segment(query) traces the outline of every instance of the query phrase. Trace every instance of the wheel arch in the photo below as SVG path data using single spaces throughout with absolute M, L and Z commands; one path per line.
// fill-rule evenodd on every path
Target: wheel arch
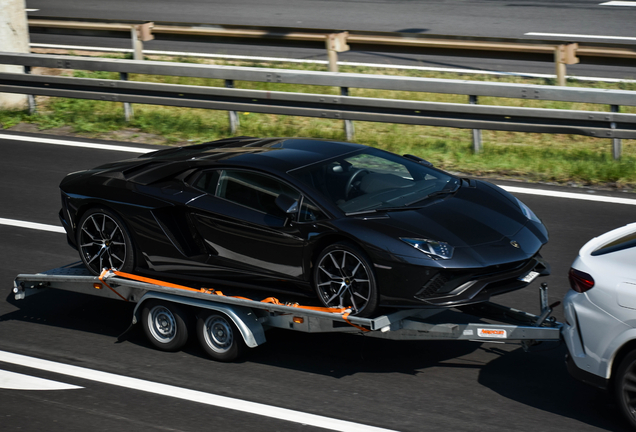
M 339 242 L 344 242 L 352 244 L 365 253 L 373 264 L 372 254 L 367 249 L 362 242 L 340 233 L 334 233 L 321 237 L 313 246 L 309 259 L 309 264 L 308 268 L 310 269 L 309 280 L 311 283 L 312 279 L 313 269 L 317 258 L 326 247 Z
M 258 321 L 258 318 L 253 310 L 247 307 L 221 304 L 199 299 L 183 297 L 165 293 L 153 292 L 149 292 L 144 295 L 136 305 L 133 314 L 133 325 L 140 321 L 143 304 L 149 300 L 153 299 L 171 302 L 186 306 L 190 309 L 189 312 L 195 314 L 197 310 L 203 309 L 216 311 L 224 314 L 235 324 L 247 346 L 253 348 L 258 346 L 266 342 L 263 325 Z
M 610 375 L 609 376 L 609 391 L 612 392 L 614 391 L 614 379 L 622 361 L 628 355 L 632 352 L 636 350 L 636 334 L 634 333 L 633 338 L 624 343 L 616 352 L 615 356 L 611 359 L 611 363 L 609 366 Z

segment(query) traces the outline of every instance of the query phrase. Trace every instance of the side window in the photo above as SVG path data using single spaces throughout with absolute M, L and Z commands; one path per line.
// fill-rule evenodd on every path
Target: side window
M 222 170 L 216 191 L 217 196 L 258 211 L 279 217 L 284 219 L 285 215 L 278 207 L 275 203 L 276 198 L 281 194 L 285 194 L 294 199 L 299 199 L 301 194 L 286 184 L 274 178 L 264 175 L 247 171 L 237 170 Z
M 324 219 L 326 219 L 325 215 L 312 201 L 305 197 L 302 202 L 301 208 L 300 209 L 298 221 L 301 222 L 312 222 Z
M 220 172 L 217 170 L 213 170 L 211 171 L 206 171 L 199 177 L 194 185 L 194 187 L 210 194 L 215 195 L 219 180 L 220 176 Z

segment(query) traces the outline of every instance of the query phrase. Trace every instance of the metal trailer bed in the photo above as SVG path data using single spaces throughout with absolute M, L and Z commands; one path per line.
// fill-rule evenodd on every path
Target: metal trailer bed
M 540 284 L 541 315 L 536 315 L 490 302 L 480 303 L 470 310 L 470 316 L 460 311 L 453 312 L 459 318 L 453 322 L 439 322 L 439 315 L 449 308 L 427 308 L 398 310 L 373 318 L 350 316 L 345 312 L 334 313 L 286 304 L 265 303 L 261 301 L 215 294 L 213 290 L 178 288 L 161 283 L 133 280 L 118 276 L 112 270 L 99 277 L 91 275 L 81 263 L 75 263 L 38 274 L 21 274 L 16 277 L 13 290 L 17 301 L 48 288 L 77 292 L 136 303 L 132 323 L 141 323 L 148 338 L 155 347 L 167 351 L 176 351 L 185 344 L 189 327 L 185 324 L 196 318 L 199 341 L 208 355 L 219 361 L 232 361 L 241 354 L 245 346 L 253 348 L 265 343 L 265 329 L 278 328 L 312 333 L 343 332 L 396 340 L 465 340 L 483 342 L 520 342 L 526 348 L 538 341 L 559 341 L 562 324 L 549 315 L 556 304 L 548 305 L 547 284 Z M 482 322 L 479 318 L 495 319 L 496 323 Z

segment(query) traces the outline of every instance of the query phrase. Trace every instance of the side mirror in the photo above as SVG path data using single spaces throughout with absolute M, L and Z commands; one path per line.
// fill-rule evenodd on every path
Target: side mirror
M 299 210 L 298 206 L 299 204 L 299 200 L 294 199 L 284 194 L 280 194 L 275 200 L 275 203 L 279 209 L 281 209 L 284 213 L 289 215 L 297 213 Z
M 430 162 L 417 156 L 409 154 L 404 154 L 403 157 L 404 157 L 411 160 L 421 164 L 427 167 L 433 167 L 433 164 Z

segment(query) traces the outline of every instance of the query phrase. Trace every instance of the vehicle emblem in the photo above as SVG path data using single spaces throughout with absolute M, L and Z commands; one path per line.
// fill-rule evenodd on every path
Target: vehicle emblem
M 520 248 L 520 246 L 518 242 L 514 240 L 513 239 L 510 243 L 513 247 L 518 248 Z

